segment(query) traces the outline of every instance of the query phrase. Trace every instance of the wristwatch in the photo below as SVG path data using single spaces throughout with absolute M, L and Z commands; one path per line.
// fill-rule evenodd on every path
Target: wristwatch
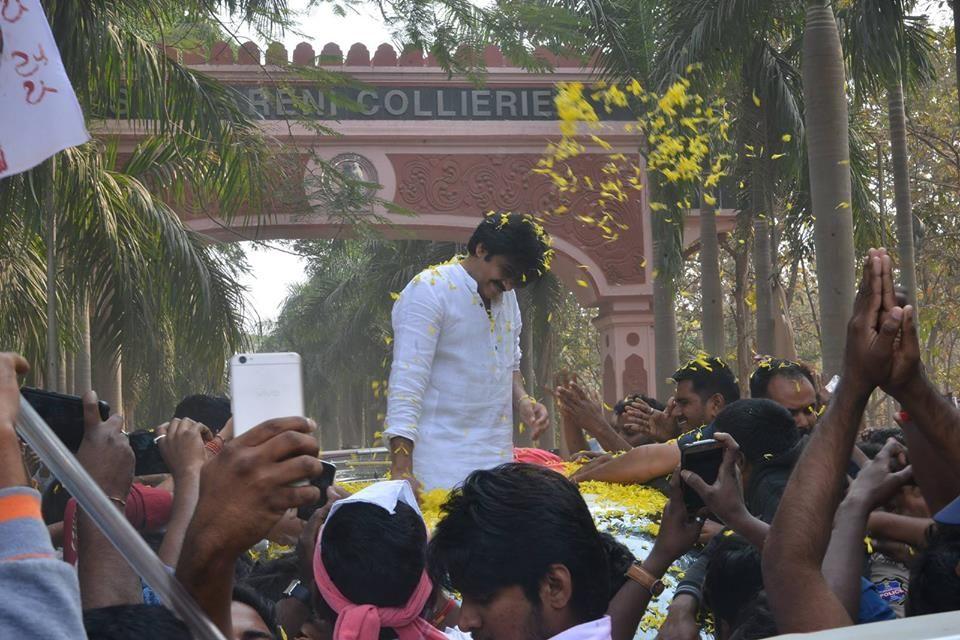
M 311 592 L 307 587 L 303 585 L 299 579 L 293 579 L 282 592 L 285 597 L 289 598 L 293 598 L 298 600 L 307 606 L 311 606 L 312 602 Z
M 663 592 L 665 587 L 661 579 L 656 578 L 655 576 L 641 566 L 640 562 L 635 562 L 630 567 L 625 574 L 627 578 L 639 584 L 650 592 L 653 598 L 658 597 Z

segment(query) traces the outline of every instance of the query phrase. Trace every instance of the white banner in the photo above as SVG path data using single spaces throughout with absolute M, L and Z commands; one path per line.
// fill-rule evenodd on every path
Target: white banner
M 0 0 L 0 178 L 29 170 L 63 149 L 85 143 L 90 137 L 85 127 L 83 114 L 62 63 L 59 52 L 39 0 Z

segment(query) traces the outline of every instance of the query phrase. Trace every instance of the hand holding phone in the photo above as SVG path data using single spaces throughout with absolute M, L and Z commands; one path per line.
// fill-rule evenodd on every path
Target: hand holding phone
M 326 505 L 328 498 L 327 493 L 327 489 L 333 485 L 337 468 L 333 463 L 326 461 L 321 461 L 323 467 L 323 471 L 321 475 L 311 480 L 310 484 L 317 487 L 320 491 L 321 497 L 319 501 L 311 505 L 302 506 L 298 510 L 297 517 L 305 521 L 309 521 L 314 512 Z
M 84 436 L 84 406 L 80 396 L 64 394 L 35 388 L 22 387 L 20 393 L 54 432 L 67 448 L 73 453 L 77 453 Z M 98 411 L 101 422 L 106 422 L 110 416 L 110 407 L 105 401 L 98 401 Z
M 724 447 L 722 443 L 714 439 L 704 439 L 681 446 L 681 470 L 695 473 L 708 485 L 712 485 L 717 481 L 724 454 Z M 706 505 L 700 495 L 686 482 L 682 480 L 681 484 L 683 497 L 688 513 L 691 518 L 696 516 Z
M 687 493 L 696 494 L 696 499 L 691 497 L 687 508 L 696 508 L 703 512 L 705 507 L 711 517 L 738 531 L 750 539 L 750 535 L 765 536 L 749 523 L 756 521 L 746 507 L 738 465 L 739 459 L 739 445 L 730 434 L 719 432 L 714 434 L 714 439 L 708 445 L 694 444 L 703 446 L 702 453 L 697 453 L 698 449 L 694 449 L 689 452 L 687 466 L 692 468 L 680 471 L 685 497 Z M 720 464 L 716 465 L 719 450 Z M 696 515 L 696 511 L 690 511 L 691 517 Z M 713 442 L 721 445 L 718 450 Z

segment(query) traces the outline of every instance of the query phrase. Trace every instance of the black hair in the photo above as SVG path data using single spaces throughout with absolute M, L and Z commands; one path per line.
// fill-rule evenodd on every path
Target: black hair
M 625 583 L 627 579 L 626 574 L 630 567 L 637 559 L 626 545 L 617 540 L 613 535 L 607 532 L 599 532 L 607 553 L 608 563 L 610 574 L 610 592 L 609 596 L 611 600 Z
M 743 399 L 726 406 L 716 417 L 713 424 L 716 431 L 730 434 L 736 441 L 747 462 L 753 465 L 775 458 L 791 450 L 800 441 L 800 434 L 791 413 L 780 405 L 768 399 Z
M 695 393 L 704 401 L 715 394 L 720 394 L 727 405 L 740 399 L 740 390 L 735 375 L 728 365 L 721 358 L 713 356 L 703 356 L 690 361 L 674 373 L 672 378 L 678 385 L 684 381 L 691 381 Z
M 552 564 L 562 564 L 569 570 L 572 583 L 571 609 L 581 622 L 600 618 L 608 606 L 610 590 L 610 572 L 599 569 L 609 564 L 603 539 L 597 530 L 592 516 L 577 487 L 561 474 L 538 466 L 508 462 L 493 469 L 473 471 L 461 485 L 453 490 L 441 509 L 443 517 L 436 527 L 428 552 L 428 565 L 435 583 L 475 598 L 485 598 L 506 587 L 519 585 L 536 610 L 540 607 L 540 584 Z
M 708 563 L 703 591 L 705 603 L 712 612 L 718 624 L 721 618 L 734 628 L 745 607 L 763 588 L 760 551 L 745 539 L 738 535 L 730 535 L 723 538 L 713 550 Z
M 735 629 L 731 630 L 730 640 L 759 640 L 780 635 L 773 615 L 770 609 L 765 591 L 761 591 L 743 608 Z
M 515 285 L 518 289 L 537 280 L 548 270 L 553 251 L 550 247 L 550 237 L 531 216 L 512 213 L 496 213 L 490 212 L 477 227 L 469 240 L 467 248 L 470 255 L 476 255 L 477 245 L 482 244 L 487 252 L 487 260 L 496 255 L 505 255 L 517 271 Z
M 133 637 L 142 640 L 190 640 L 192 636 L 184 623 L 165 607 L 140 604 L 122 605 L 83 610 L 83 622 L 88 640 L 128 640 Z
M 613 410 L 616 415 L 622 414 L 626 408 L 626 406 L 632 402 L 638 401 L 642 401 L 656 411 L 664 411 L 667 406 L 655 398 L 654 398 L 637 393 L 628 396 L 622 400 L 616 403 Z
M 276 613 L 275 602 L 266 598 L 249 584 L 240 583 L 236 583 L 233 588 L 231 600 L 235 602 L 239 602 L 248 606 L 255 610 L 272 634 L 276 637 L 276 630 L 278 625 Z
M 777 358 L 768 358 L 761 361 L 750 377 L 750 394 L 752 398 L 768 398 L 769 384 L 777 376 L 782 376 L 792 380 L 807 379 L 815 390 L 817 389 L 812 370 L 805 364 Z
M 915 616 L 960 610 L 960 526 L 943 525 L 938 523 L 927 532 L 927 545 L 912 566 L 906 606 L 906 616 Z
M 332 581 L 346 598 L 356 604 L 370 604 L 382 607 L 399 607 L 407 602 L 420 580 L 426 563 L 427 534 L 423 519 L 411 506 L 399 502 L 393 515 L 379 506 L 366 503 L 347 503 L 337 510 L 334 517 L 326 522 L 323 532 L 321 555 L 325 567 Z
M 201 423 L 208 427 L 212 432 L 217 433 L 223 428 L 232 415 L 230 400 L 224 397 L 199 394 L 184 397 L 176 407 L 173 414 L 173 418 L 187 418 Z
M 905 437 L 902 431 L 899 427 L 882 428 L 868 429 L 862 432 L 857 443 L 858 448 L 869 458 L 873 459 L 885 445 L 889 438 L 894 438 L 906 447 L 906 442 Z
M 283 598 L 283 592 L 291 581 L 300 577 L 300 562 L 296 552 L 290 552 L 277 558 L 261 562 L 255 562 L 248 570 L 242 578 L 243 582 L 268 599 L 276 602 Z

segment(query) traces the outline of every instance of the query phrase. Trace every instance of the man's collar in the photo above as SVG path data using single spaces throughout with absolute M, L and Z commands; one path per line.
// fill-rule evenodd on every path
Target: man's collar
M 612 632 L 610 617 L 605 615 L 602 618 L 584 623 L 570 628 L 552 637 L 550 640 L 610 640 Z

